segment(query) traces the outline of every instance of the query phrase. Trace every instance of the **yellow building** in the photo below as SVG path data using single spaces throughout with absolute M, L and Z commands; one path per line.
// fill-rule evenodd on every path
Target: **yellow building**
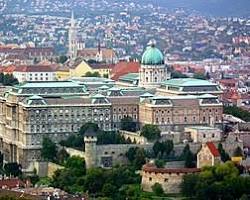
M 56 76 L 57 80 L 66 80 L 70 77 L 70 73 L 69 69 L 58 69 L 56 72 Z
M 111 68 L 111 64 L 102 63 L 94 62 L 88 62 L 84 60 L 77 60 L 73 63 L 67 63 L 67 64 L 64 68 L 58 69 L 58 71 L 56 73 L 57 79 L 60 80 L 65 80 L 74 77 L 81 77 L 85 76 L 87 72 L 91 72 L 92 73 L 97 72 L 99 73 L 101 77 L 108 76 L 108 77 L 110 76 Z

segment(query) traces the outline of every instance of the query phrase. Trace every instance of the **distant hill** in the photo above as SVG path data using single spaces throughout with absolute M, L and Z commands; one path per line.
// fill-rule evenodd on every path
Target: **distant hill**
M 242 16 L 246 17 L 246 16 L 250 17 L 250 0 L 137 0 L 137 2 L 140 1 L 154 3 L 152 4 L 158 5 L 171 9 L 178 8 L 182 7 L 183 8 L 193 9 L 205 15 L 218 16 Z

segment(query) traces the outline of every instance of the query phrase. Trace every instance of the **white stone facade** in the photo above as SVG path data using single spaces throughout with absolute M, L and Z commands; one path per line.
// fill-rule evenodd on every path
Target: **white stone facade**
M 162 82 L 166 80 L 170 77 L 167 70 L 167 68 L 164 64 L 162 65 L 141 65 L 139 73 L 139 85 L 143 87 L 156 87 Z

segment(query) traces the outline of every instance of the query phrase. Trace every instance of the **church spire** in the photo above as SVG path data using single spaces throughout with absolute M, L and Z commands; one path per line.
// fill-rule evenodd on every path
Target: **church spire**
M 74 15 L 74 11 L 72 9 L 71 16 L 71 28 L 74 27 L 75 27 L 75 20 Z

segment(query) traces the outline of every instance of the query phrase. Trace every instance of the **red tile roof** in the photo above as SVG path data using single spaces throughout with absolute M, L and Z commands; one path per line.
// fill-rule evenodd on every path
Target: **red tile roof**
M 206 143 L 206 144 L 208 147 L 213 156 L 218 157 L 220 156 L 220 154 L 218 150 L 214 144 L 215 143 L 209 142 Z
M 111 78 L 114 80 L 118 80 L 120 76 L 130 73 L 137 73 L 139 72 L 140 64 L 139 62 L 132 62 L 134 61 L 129 62 L 125 61 L 121 61 L 117 63 L 112 70 L 111 74 Z
M 152 164 L 149 163 L 144 165 L 142 170 L 145 172 L 162 173 L 185 173 L 183 174 L 190 173 L 195 173 L 200 172 L 200 169 L 196 168 L 158 168 L 153 164 Z
M 14 178 L 10 179 L 6 179 L 0 180 L 0 188 L 4 189 L 8 189 L 17 188 L 25 185 L 21 180 Z
M 28 66 L 24 65 L 22 66 L 17 66 L 15 70 L 13 71 L 20 72 L 52 72 L 56 70 L 52 69 L 52 67 L 47 65 L 30 65 Z

